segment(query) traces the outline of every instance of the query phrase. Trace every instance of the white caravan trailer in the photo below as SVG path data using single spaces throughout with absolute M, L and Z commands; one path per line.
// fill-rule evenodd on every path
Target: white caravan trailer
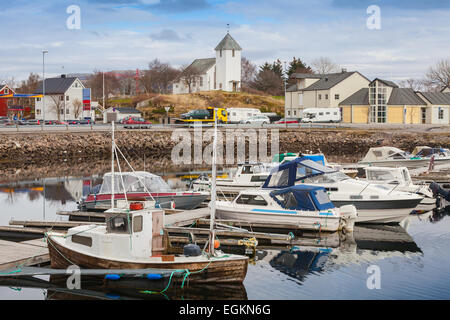
M 341 120 L 341 115 L 340 108 L 307 108 L 303 110 L 301 122 L 312 122 L 310 123 L 319 122 L 340 122 Z
M 228 123 L 238 123 L 242 120 L 246 120 L 251 117 L 261 115 L 261 111 L 259 109 L 253 108 L 229 108 L 227 109 L 228 117 Z

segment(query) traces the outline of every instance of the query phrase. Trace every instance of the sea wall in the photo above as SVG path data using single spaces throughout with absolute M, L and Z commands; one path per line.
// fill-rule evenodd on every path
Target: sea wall
M 279 152 L 322 152 L 333 161 L 340 160 L 339 162 L 352 162 L 367 152 L 370 147 L 379 146 L 394 146 L 409 151 L 419 145 L 450 147 L 450 138 L 449 134 L 427 133 L 416 133 L 395 131 L 390 132 L 355 130 L 334 130 L 313 129 L 309 130 L 292 130 L 279 132 Z M 109 133 L 93 132 L 95 133 L 54 133 L 22 134 L 4 134 L 0 136 L 0 164 L 4 166 L 13 166 L 19 163 L 48 163 L 52 162 L 107 159 L 111 153 L 111 140 Z M 153 159 L 170 159 L 172 149 L 179 141 L 172 140 L 172 132 L 166 131 L 122 131 L 116 133 L 116 142 L 127 158 L 147 158 L 149 162 Z M 212 142 L 208 140 L 203 142 L 203 148 Z M 193 131 L 189 132 L 193 139 Z M 270 151 L 270 141 L 267 147 Z

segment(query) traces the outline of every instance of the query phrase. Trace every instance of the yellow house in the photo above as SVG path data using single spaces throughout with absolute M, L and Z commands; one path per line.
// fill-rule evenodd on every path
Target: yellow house
M 368 88 L 362 88 L 346 99 L 339 104 L 342 111 L 342 121 L 345 123 L 381 123 L 404 124 L 414 124 L 425 123 L 425 115 L 423 112 L 427 105 L 412 88 L 400 88 L 393 82 L 376 78 L 370 83 Z

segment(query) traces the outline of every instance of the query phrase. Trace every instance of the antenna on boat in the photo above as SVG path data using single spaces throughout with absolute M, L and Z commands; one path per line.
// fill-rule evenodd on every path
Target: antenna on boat
M 213 142 L 212 165 L 212 169 L 211 192 L 211 199 L 210 204 L 211 202 L 210 223 L 209 248 L 210 255 L 214 255 L 214 243 L 215 238 L 214 225 L 216 206 L 216 159 L 217 155 L 216 151 L 217 147 L 217 118 L 216 109 L 214 109 L 214 133 Z
M 114 199 L 115 199 L 114 195 L 115 191 L 115 187 L 114 182 L 115 182 L 114 171 L 115 149 L 115 136 L 114 132 L 115 126 L 114 121 L 112 121 L 112 146 L 111 165 L 111 209 L 114 209 Z

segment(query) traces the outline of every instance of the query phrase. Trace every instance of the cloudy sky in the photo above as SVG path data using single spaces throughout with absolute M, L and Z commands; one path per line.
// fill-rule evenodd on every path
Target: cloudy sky
M 258 65 L 278 58 L 287 62 L 295 56 L 308 63 L 320 56 L 328 57 L 349 70 L 358 70 L 369 78 L 379 77 L 394 80 L 422 77 L 428 68 L 440 59 L 450 58 L 450 0 L 444 0 L 266 0 L 42 0 L 38 1 L 16 0 L 4 4 L 0 13 L 0 24 L 3 34 L 0 50 L 0 79 L 13 77 L 18 80 L 26 78 L 30 72 L 42 73 L 42 49 L 47 49 L 46 62 L 46 72 L 50 75 L 91 72 L 96 70 L 144 69 L 154 57 L 179 67 L 197 58 L 214 57 L 214 48 L 225 35 L 230 23 L 230 33 L 243 48 L 243 55 Z M 377 5 L 381 11 L 381 29 L 369 29 L 366 24 L 371 15 L 366 12 L 370 5 Z M 71 14 L 67 13 L 68 7 L 74 5 L 80 7 L 81 29 L 68 29 L 67 21 Z

